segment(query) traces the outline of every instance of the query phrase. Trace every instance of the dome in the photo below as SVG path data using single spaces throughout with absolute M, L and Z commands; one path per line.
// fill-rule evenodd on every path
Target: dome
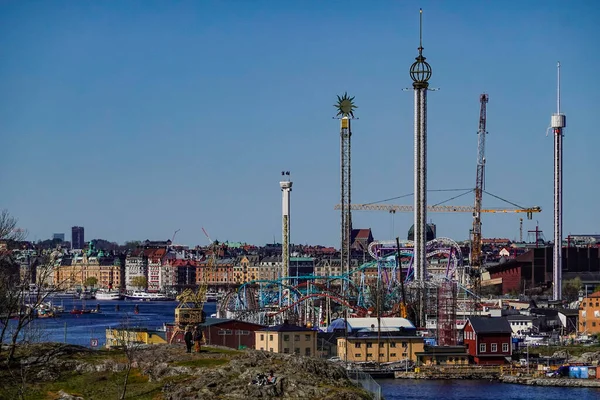
M 432 240 L 436 238 L 436 228 L 434 224 L 427 224 L 426 235 L 426 240 L 428 241 Z M 410 228 L 408 232 L 408 240 L 414 241 L 414 223 Z

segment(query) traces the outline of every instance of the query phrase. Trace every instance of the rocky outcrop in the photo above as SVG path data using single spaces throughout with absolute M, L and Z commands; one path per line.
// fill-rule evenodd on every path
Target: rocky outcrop
M 130 362 L 132 368 L 152 382 L 162 385 L 162 398 L 170 400 L 191 399 L 297 399 L 366 400 L 372 398 L 370 394 L 352 383 L 341 366 L 320 359 L 250 350 L 236 352 L 229 349 L 210 349 L 199 354 L 187 354 L 181 346 L 157 345 L 138 348 L 129 353 L 129 358 L 119 351 L 98 352 L 83 347 L 46 344 L 30 351 L 37 356 L 22 359 L 20 363 L 35 375 L 37 383 L 59 381 L 64 374 L 87 374 L 119 372 L 125 370 Z M 268 374 L 272 370 L 277 382 L 272 385 L 258 385 L 251 382 L 260 374 Z M 62 391 L 57 396 L 61 399 L 80 399 Z

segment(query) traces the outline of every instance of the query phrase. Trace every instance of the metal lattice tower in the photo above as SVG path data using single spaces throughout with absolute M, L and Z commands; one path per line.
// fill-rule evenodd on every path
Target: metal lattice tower
M 480 95 L 480 111 L 478 132 L 477 165 L 475 192 L 475 200 L 473 216 L 473 223 L 471 243 L 471 270 L 474 275 L 474 289 L 477 294 L 479 289 L 482 260 L 482 244 L 481 221 L 482 197 L 483 191 L 485 187 L 485 138 L 487 134 L 486 127 L 486 110 L 489 97 L 486 93 Z
M 290 171 L 282 171 L 282 176 L 287 176 L 287 179 L 281 181 L 280 186 L 282 193 L 282 269 L 280 277 L 285 277 L 289 275 L 290 245 L 290 194 L 292 190 L 292 183 L 289 179 Z
M 551 128 L 554 134 L 554 225 L 553 266 L 553 300 L 561 300 L 562 296 L 562 199 L 563 201 L 562 190 L 563 156 L 563 130 L 566 126 L 566 116 L 560 112 L 560 61 L 557 65 L 557 112 L 551 116 Z
M 422 8 L 420 14 L 420 45 L 418 49 L 419 53 L 410 69 L 410 76 L 413 81 L 414 97 L 414 212 L 414 252 L 415 280 L 423 283 L 426 279 L 426 240 L 427 218 L 427 93 L 432 72 L 430 65 L 426 61 L 422 53 L 423 49 L 422 42 Z
M 350 245 L 352 226 L 351 203 L 351 120 L 348 116 L 344 116 L 341 120 L 340 130 L 341 170 L 341 268 L 344 273 L 349 273 L 351 260 Z
M 440 346 L 455 346 L 457 341 L 456 318 L 457 288 L 456 282 L 448 280 L 441 283 L 438 289 L 437 294 L 438 301 L 437 314 L 438 344 Z

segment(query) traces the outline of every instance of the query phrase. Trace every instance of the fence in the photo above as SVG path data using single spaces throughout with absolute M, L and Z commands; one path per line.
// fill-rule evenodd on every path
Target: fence
M 361 386 L 364 389 L 372 394 L 374 400 L 382 400 L 381 389 L 380 385 L 368 374 L 362 371 L 354 369 L 348 369 L 347 372 L 348 378 L 354 383 Z

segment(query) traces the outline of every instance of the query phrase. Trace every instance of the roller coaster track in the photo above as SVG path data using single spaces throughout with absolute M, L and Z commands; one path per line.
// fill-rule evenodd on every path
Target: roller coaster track
M 307 300 L 313 298 L 328 298 L 339 304 L 358 311 L 358 315 L 367 315 L 367 309 L 356 305 L 352 305 L 344 299 L 338 296 L 327 293 L 314 293 L 302 297 L 297 300 L 293 303 L 274 312 L 267 314 L 270 317 L 275 316 L 288 310 L 293 308 Z

